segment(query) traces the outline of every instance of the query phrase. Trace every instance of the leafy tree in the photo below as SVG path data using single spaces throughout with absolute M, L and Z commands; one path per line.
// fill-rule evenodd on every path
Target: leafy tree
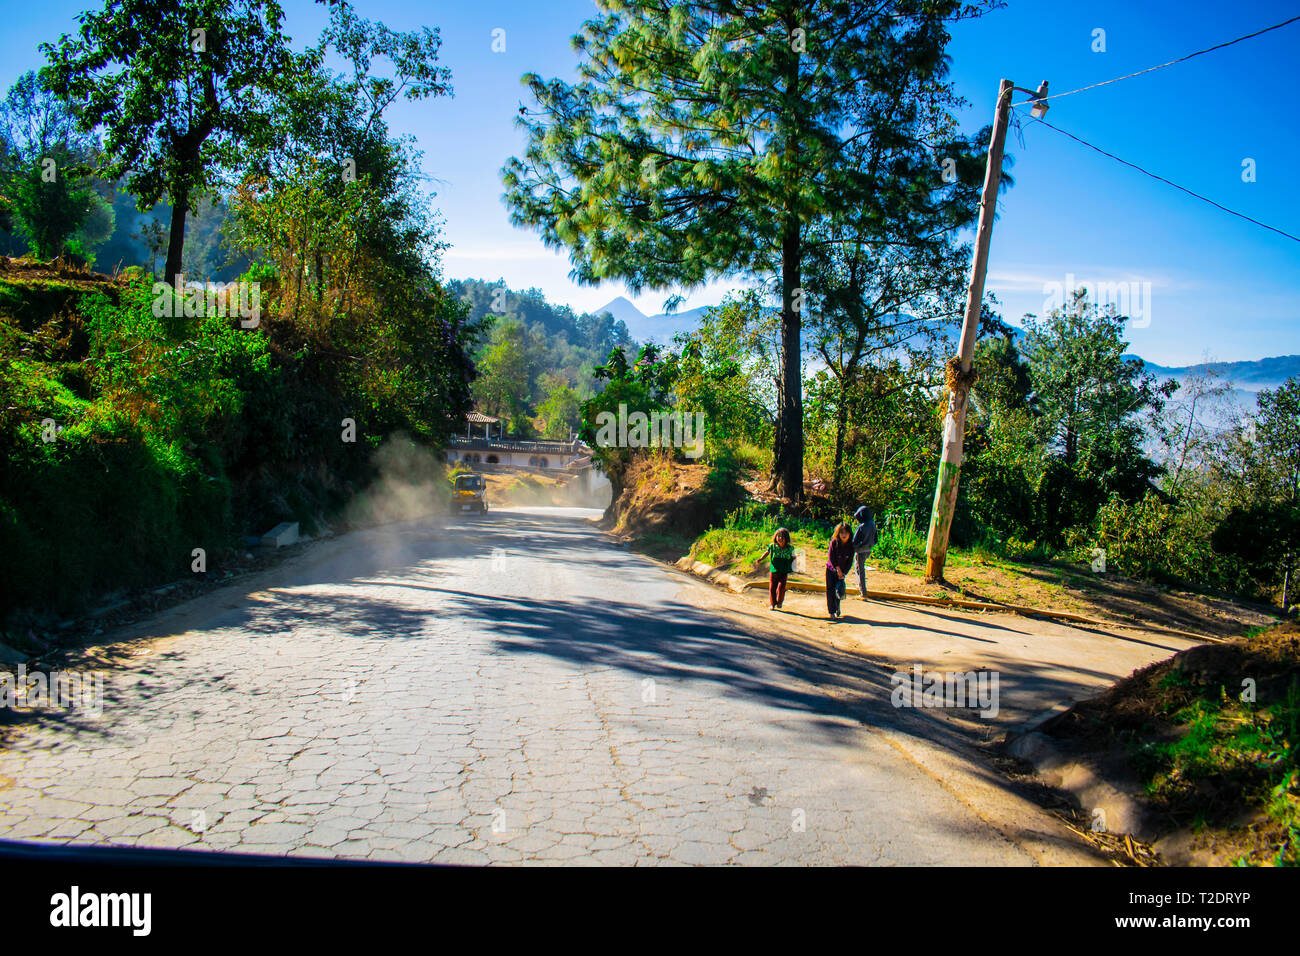
M 847 153 L 854 165 L 872 178 L 889 180 L 879 191 L 881 203 L 854 207 L 815 223 L 806 241 L 805 287 L 812 304 L 807 316 L 810 344 L 838 385 L 832 494 L 838 490 L 843 475 L 845 434 L 850 422 L 849 394 L 872 400 L 863 383 L 878 378 L 867 366 L 892 362 L 901 352 L 917 383 L 940 384 L 948 327 L 963 314 L 969 248 L 956 239 L 956 229 L 976 218 L 991 127 L 969 141 L 951 136 L 956 123 L 950 111 L 962 102 L 930 75 L 901 72 L 894 78 L 899 87 L 853 100 L 853 125 L 872 134 L 849 141 Z M 1002 188 L 1011 187 L 1012 177 L 1003 170 Z
M 1155 377 L 1144 371 L 1141 360 L 1125 358 L 1128 346 L 1123 334 L 1124 318 L 1089 303 L 1085 290 L 1077 290 L 1069 307 L 1055 310 L 1044 319 L 1027 316 L 1025 350 L 1046 439 L 1067 465 L 1074 465 L 1091 446 L 1113 439 L 1136 445 L 1140 438 L 1140 418 L 1144 412 L 1159 410 L 1175 386 L 1157 384 Z
M 264 272 L 272 286 L 267 329 L 282 352 L 303 357 L 305 374 L 367 435 L 381 435 L 399 428 L 424 439 L 444 437 L 469 407 L 473 369 L 468 350 L 480 335 L 479 324 L 466 319 L 464 306 L 440 283 L 435 263 L 442 244 L 429 196 L 422 190 L 417 157 L 406 142 L 390 136 L 384 112 L 401 97 L 416 100 L 449 92 L 447 72 L 437 65 L 438 33 L 428 28 L 403 34 L 358 18 L 347 4 L 335 4 L 319 46 L 294 62 L 294 89 L 279 98 L 280 112 L 232 197 L 232 241 L 238 250 L 270 266 Z M 324 64 L 331 50 L 351 71 L 334 75 Z M 372 65 L 381 59 L 391 65 L 391 76 L 372 73 Z
M 123 176 L 143 211 L 167 196 L 172 212 L 164 276 L 169 280 L 181 271 L 186 218 L 206 191 L 216 185 L 223 172 L 256 154 L 271 127 L 267 114 L 296 72 L 298 61 L 282 31 L 283 12 L 276 0 L 109 0 L 102 11 L 82 13 L 80 30 L 40 47 L 50 63 L 43 72 L 44 81 L 57 96 L 80 105 L 78 117 L 84 130 L 104 130 L 103 175 L 115 181 Z
M 833 438 L 832 495 L 837 494 L 842 484 L 847 432 L 869 412 L 863 405 L 886 400 L 895 389 L 934 387 L 942 382 L 943 350 L 947 342 L 944 323 L 957 316 L 964 254 L 946 241 L 905 249 L 863 245 L 835 246 L 827 258 L 814 257 L 812 288 L 816 292 L 809 320 L 811 344 L 834 383 L 834 391 L 822 391 L 821 398 L 833 404 L 835 419 Z M 881 375 L 886 367 L 907 372 L 903 375 Z M 887 393 L 875 392 L 888 378 Z
M 1300 561 L 1300 379 L 1292 378 L 1276 389 L 1261 391 L 1257 397 L 1257 414 L 1223 443 L 1217 469 L 1233 490 L 1234 505 L 1213 534 L 1214 550 L 1236 557 L 1263 591 L 1281 586 L 1283 606 L 1287 605 L 1295 591 L 1294 576 Z
M 1068 307 L 1054 310 L 1044 319 L 1026 316 L 1025 354 L 1034 388 L 1033 397 L 1041 411 L 1039 421 L 1042 435 L 1052 455 L 1038 493 L 1045 512 L 1041 517 L 1043 534 L 1055 538 L 1068 526 L 1089 522 L 1102 504 L 1115 494 L 1128 503 L 1141 499 L 1161 470 L 1144 452 L 1144 421 L 1158 414 L 1176 383 L 1158 384 L 1137 359 L 1124 358 L 1129 346 L 1123 335 L 1124 318 L 1089 303 L 1085 290 L 1077 290 Z
M 1257 397 L 1257 414 L 1254 430 L 1258 450 L 1254 471 L 1261 491 L 1276 499 L 1292 504 L 1300 502 L 1300 378 L 1293 377 L 1277 389 L 1261 391 Z
M 1032 395 L 1033 387 L 1030 370 L 1012 336 L 1010 327 L 1006 327 L 1007 335 L 986 335 L 976 342 L 973 364 L 978 375 L 972 390 L 972 406 L 976 417 L 990 415 L 993 407 L 999 405 L 1006 409 L 1036 410 Z
M 1029 406 L 1000 393 L 979 410 L 978 420 L 968 419 L 968 457 L 963 467 L 963 496 L 954 526 L 976 540 L 990 535 L 1004 540 L 1013 537 L 1024 542 L 1032 541 L 1038 535 L 1040 507 L 1038 492 L 1050 460 L 1039 434 L 1038 422 Z M 991 383 L 982 374 L 975 387 L 985 386 L 987 395 Z M 974 527 L 966 529 L 962 520 L 964 512 L 973 519 Z
M 581 425 L 582 418 L 581 407 L 582 398 L 566 378 L 548 372 L 543 378 L 544 396 L 537 408 L 541 434 L 548 439 L 568 439 Z
M 937 428 L 937 413 L 932 391 L 927 387 L 924 370 L 908 366 L 898 356 L 891 360 L 863 364 L 846 389 L 828 368 L 817 371 L 808 383 L 808 426 L 813 454 L 809 468 L 818 474 L 832 475 L 841 408 L 847 409 L 839 485 L 834 489 L 836 504 L 868 504 L 878 511 L 902 511 L 919 516 L 928 510 L 927 498 L 938 453 L 933 438 Z
M 1030 370 L 1015 343 L 1013 330 L 985 305 L 981 330 L 988 330 L 976 343 L 973 366 L 978 376 L 972 388 L 966 438 L 967 456 L 963 469 L 963 495 L 959 503 L 954 527 L 973 538 L 1032 541 L 1038 530 L 1038 488 L 1050 460 L 1042 437 Z M 968 514 L 974 527 L 965 528 L 963 519 Z
M 490 283 L 475 279 L 451 280 L 448 287 L 469 307 L 469 320 L 490 329 L 498 320 L 513 320 L 528 329 L 530 357 L 538 380 L 549 374 L 569 382 L 581 396 L 594 391 L 597 382 L 591 371 L 616 347 L 632 348 L 633 343 L 624 324 L 613 319 L 608 312 L 598 315 L 577 315 L 569 306 L 548 304 L 540 290 L 534 288 L 519 292 L 509 289 L 503 279 Z M 536 395 L 535 387 L 525 399 L 530 402 Z
M 889 136 L 889 127 L 854 122 L 889 110 L 862 108 L 867 101 L 886 103 L 935 91 L 944 82 L 948 19 L 975 11 L 957 0 L 907 0 L 884 7 L 827 0 L 643 0 L 609 3 L 603 16 L 588 22 L 573 42 L 581 57 L 578 83 L 524 77 L 540 110 L 520 115 L 529 138 L 524 157 L 512 159 L 503 170 L 513 222 L 538 228 L 547 244 L 569 250 L 579 282 L 621 279 L 633 290 L 695 286 L 715 276 L 758 276 L 780 289 L 782 378 L 774 440 L 773 487 L 792 500 L 803 495 L 802 277 L 809 226 L 824 218 L 853 214 L 893 223 L 915 187 L 912 167 L 863 169 L 851 147 L 869 136 Z
M 477 363 L 477 376 L 473 385 L 473 393 L 477 406 L 487 414 L 514 420 L 525 418 L 529 413 L 535 369 L 528 331 L 516 320 L 504 320 L 494 325 L 489 342 Z
M 741 443 L 761 443 L 770 439 L 772 411 L 777 388 L 776 347 L 777 316 L 774 311 L 763 307 L 760 296 L 753 291 L 730 296 L 719 306 L 707 311 L 696 331 L 675 335 L 678 354 L 669 356 L 676 408 L 684 414 L 704 413 L 705 450 L 711 456 L 724 448 L 734 449 Z
M 67 253 L 93 261 L 92 249 L 113 232 L 113 209 L 98 195 L 85 167 L 94 163 L 97 147 L 94 137 L 80 131 L 76 117 L 46 88 L 33 70 L 17 80 L 0 106 L 0 143 L 5 153 L 0 159 L 0 186 L 12 226 L 24 237 L 32 255 L 43 260 Z
M 1300 504 L 1260 500 L 1249 505 L 1233 508 L 1214 531 L 1211 540 L 1214 550 L 1234 557 L 1241 562 L 1248 574 L 1263 586 L 1265 593 L 1280 587 L 1282 607 L 1288 608 L 1295 594 L 1294 576 L 1300 563 Z
M 623 348 L 612 349 L 605 363 L 594 370 L 596 379 L 604 385 L 597 393 L 582 403 L 582 419 L 581 438 L 593 451 L 594 456 L 611 482 L 613 500 L 617 500 L 621 493 L 626 472 L 641 449 L 605 443 L 599 439 L 604 412 L 617 416 L 624 405 L 629 416 L 636 411 L 648 414 L 665 411 L 669 407 L 672 366 L 653 345 L 645 345 L 639 350 L 636 362 L 630 364 Z

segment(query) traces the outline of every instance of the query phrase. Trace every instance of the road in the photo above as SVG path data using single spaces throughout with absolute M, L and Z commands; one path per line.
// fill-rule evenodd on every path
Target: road
M 708 587 L 630 552 L 593 528 L 594 511 L 528 508 L 473 518 L 415 522 L 326 540 L 249 586 L 233 586 L 162 615 L 144 627 L 146 654 L 108 672 L 103 715 L 32 722 L 0 754 L 0 838 L 442 863 L 759 864 L 1029 865 L 1033 859 L 791 662 L 727 617 L 705 609 Z

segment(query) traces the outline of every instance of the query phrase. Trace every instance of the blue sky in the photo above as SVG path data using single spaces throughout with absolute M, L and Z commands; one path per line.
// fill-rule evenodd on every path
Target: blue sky
M 1134 351 L 1159 364 L 1190 364 L 1207 356 L 1224 362 L 1300 352 L 1300 244 L 1227 214 L 1070 141 L 1051 129 L 1026 125 L 1023 147 L 1014 132 L 1008 141 L 1017 185 L 1002 196 L 991 251 L 988 288 L 1000 298 L 1007 319 L 1045 311 L 1045 284 L 1084 281 L 1133 283 L 1144 326 L 1129 329 Z M 568 281 L 568 258 L 544 248 L 532 233 L 511 227 L 501 199 L 500 167 L 524 142 L 512 121 L 524 94 L 519 78 L 525 72 L 570 76 L 575 62 L 568 39 L 595 10 L 590 0 L 452 3 L 361 0 L 361 14 L 404 30 L 425 24 L 442 29 L 444 63 L 452 69 L 456 97 L 394 107 L 391 126 L 417 138 L 451 245 L 443 262 L 448 277 L 506 278 L 512 287 L 538 286 L 552 300 L 589 310 L 626 291 L 621 286 L 579 287 Z M 1292 92 L 1300 85 L 1300 28 L 1300 23 L 1154 73 L 1053 102 L 1047 120 L 1119 156 L 1255 218 L 1300 236 L 1300 193 L 1293 178 L 1300 149 L 1300 110 Z M 1248 0 L 1228 5 L 1208 0 L 1121 2 L 1010 1 L 1004 9 L 956 26 L 950 50 L 954 85 L 971 103 L 959 118 L 967 131 L 990 122 L 999 79 L 1005 76 L 1028 88 L 1047 78 L 1054 94 L 1133 72 L 1300 14 L 1300 1 Z M 21 72 L 41 64 L 36 45 L 72 29 L 87 0 L 47 0 L 39 4 L 3 1 L 6 30 L 0 40 L 0 80 L 6 89 Z M 288 30 L 298 41 L 314 40 L 325 20 L 323 9 L 307 1 L 288 0 Z M 724 289 L 711 286 L 689 299 L 684 307 L 716 303 Z M 649 293 L 633 299 L 646 313 L 658 312 L 665 294 Z M 506 52 L 492 52 L 492 30 L 505 29 Z M 1255 160 L 1256 182 L 1242 182 L 1242 162 Z M 1105 30 L 1105 52 L 1093 52 L 1097 29 Z

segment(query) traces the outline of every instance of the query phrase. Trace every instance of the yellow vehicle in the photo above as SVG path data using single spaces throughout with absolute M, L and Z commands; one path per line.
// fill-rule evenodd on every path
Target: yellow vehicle
M 457 514 L 468 512 L 482 514 L 486 514 L 488 510 L 486 498 L 486 480 L 481 474 L 459 474 L 454 480 L 450 504 L 450 513 Z

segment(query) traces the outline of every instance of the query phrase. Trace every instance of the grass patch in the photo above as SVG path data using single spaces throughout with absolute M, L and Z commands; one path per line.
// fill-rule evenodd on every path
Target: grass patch
M 819 557 L 827 552 L 834 525 L 827 522 L 801 518 L 781 512 L 769 513 L 761 506 L 749 505 L 728 513 L 722 526 L 709 529 L 693 542 L 689 551 L 690 557 L 716 567 L 724 567 L 743 574 L 767 572 L 765 553 L 777 529 L 783 527 L 790 531 L 792 547 L 806 551 L 807 567 L 815 568 L 824 562 Z
M 1198 646 L 1134 674 L 1098 699 L 1077 706 L 1050 730 L 1055 736 L 1076 740 L 1087 750 L 1122 749 L 1153 806 L 1174 825 L 1230 831 L 1240 826 L 1243 815 L 1261 815 L 1269 822 L 1257 851 L 1239 859 L 1238 863 L 1300 866 L 1300 627 L 1286 624 L 1223 644 Z

